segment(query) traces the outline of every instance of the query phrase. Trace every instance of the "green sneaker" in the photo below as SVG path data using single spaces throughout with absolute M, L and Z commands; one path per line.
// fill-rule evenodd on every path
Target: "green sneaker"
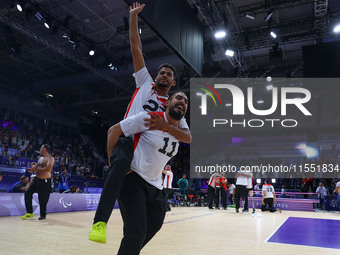
M 34 214 L 32 213 L 27 213 L 23 216 L 21 216 L 21 220 L 22 219 L 24 220 L 29 219 L 34 217 Z
M 230 207 L 235 208 L 235 205 L 230 205 Z
M 100 221 L 96 223 L 92 225 L 92 227 L 89 234 L 89 240 L 100 243 L 106 243 L 106 228 L 107 224 L 104 222 Z

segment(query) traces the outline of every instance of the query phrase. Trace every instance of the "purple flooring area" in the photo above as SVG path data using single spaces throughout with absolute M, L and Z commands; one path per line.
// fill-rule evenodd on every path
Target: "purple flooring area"
M 268 242 L 272 242 L 290 244 L 312 246 L 325 248 L 329 248 L 340 249 L 340 220 L 317 219 L 309 218 L 289 217 L 279 229 L 269 238 Z

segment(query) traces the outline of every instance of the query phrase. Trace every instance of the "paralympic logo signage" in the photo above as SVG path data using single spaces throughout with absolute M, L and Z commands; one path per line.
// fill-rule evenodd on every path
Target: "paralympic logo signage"
M 254 102 L 254 91 L 253 87 L 248 87 L 246 91 L 246 97 L 243 91 L 238 86 L 231 84 L 215 84 L 213 86 L 200 82 L 206 88 L 200 88 L 200 90 L 197 94 L 200 98 L 200 115 L 203 116 L 207 115 L 208 111 L 208 100 L 210 97 L 213 101 L 216 108 L 219 105 L 223 106 L 222 100 L 219 92 L 224 90 L 223 94 L 227 93 L 231 94 L 233 104 L 228 106 L 232 106 L 232 116 L 245 116 L 246 109 L 245 108 L 247 105 L 247 110 L 252 114 L 256 116 L 267 117 L 264 119 L 257 118 L 245 119 L 238 121 L 232 119 L 218 118 L 214 118 L 212 124 L 213 128 L 223 125 L 228 125 L 231 127 L 241 127 L 239 126 L 254 128 L 258 128 L 263 127 L 267 122 L 270 127 L 275 127 L 279 122 L 283 128 L 296 127 L 298 123 L 297 119 L 286 118 L 282 119 L 278 118 L 269 118 L 270 115 L 277 112 L 278 108 L 280 109 L 280 116 L 287 116 L 287 106 L 290 105 L 301 112 L 305 116 L 312 116 L 312 113 L 306 108 L 305 104 L 311 100 L 311 93 L 308 89 L 299 87 L 281 87 L 280 92 L 278 87 L 272 87 L 271 92 L 271 105 L 266 109 L 256 109 Z M 291 98 L 291 97 L 299 93 L 299 97 Z M 279 101 L 281 105 L 279 107 Z
M 72 202 L 68 202 L 70 203 L 66 202 L 64 197 L 62 197 L 59 199 L 59 203 L 65 208 L 72 206 Z

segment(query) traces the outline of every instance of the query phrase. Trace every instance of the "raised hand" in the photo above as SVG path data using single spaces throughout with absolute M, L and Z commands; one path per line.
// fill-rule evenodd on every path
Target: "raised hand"
M 143 4 L 141 5 L 140 3 L 136 2 L 131 6 L 130 5 L 130 10 L 129 12 L 131 16 L 131 14 L 135 14 L 137 15 L 142 11 L 145 6 L 145 4 Z

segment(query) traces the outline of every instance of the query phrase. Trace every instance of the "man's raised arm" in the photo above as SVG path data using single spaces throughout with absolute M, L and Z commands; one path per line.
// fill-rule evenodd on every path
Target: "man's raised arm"
M 138 31 L 138 15 L 143 9 L 145 5 L 145 4 L 140 5 L 138 2 L 134 3 L 133 2 L 133 6 L 130 6 L 130 21 L 129 25 L 130 39 L 130 44 L 133 61 L 134 69 L 135 74 L 137 72 L 144 67 L 145 67 L 144 59 L 142 51 L 142 47 L 139 34 Z

